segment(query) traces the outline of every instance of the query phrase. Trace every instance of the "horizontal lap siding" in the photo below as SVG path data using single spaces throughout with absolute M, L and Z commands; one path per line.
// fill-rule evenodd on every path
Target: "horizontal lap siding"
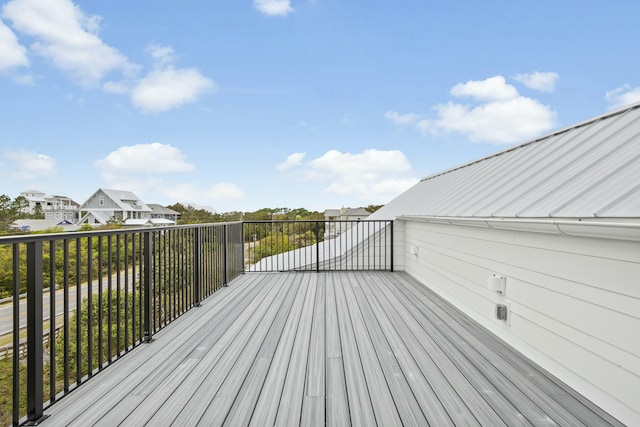
M 407 221 L 404 225 L 406 271 L 451 301 L 502 338 L 585 395 L 612 412 L 621 411 L 640 420 L 640 402 L 637 396 L 640 389 L 640 341 L 637 337 L 640 330 L 640 243 L 586 238 Z M 487 278 L 494 273 L 507 276 L 505 296 L 486 289 Z M 495 319 L 495 308 L 497 303 L 507 304 L 510 310 L 508 323 Z

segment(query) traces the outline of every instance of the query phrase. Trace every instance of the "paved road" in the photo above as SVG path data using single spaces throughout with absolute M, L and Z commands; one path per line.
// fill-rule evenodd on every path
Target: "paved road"
M 11 333 L 13 329 L 13 306 L 10 302 L 0 306 L 0 336 Z M 64 312 L 64 291 L 60 289 L 55 292 L 55 309 L 56 315 L 62 315 Z M 48 321 L 50 317 L 50 294 L 48 290 L 43 293 L 43 320 Z M 27 319 L 26 297 L 20 300 L 20 329 L 26 327 Z M 69 288 L 69 312 L 75 311 L 77 304 L 76 287 L 74 286 Z M 81 292 L 82 298 L 86 298 L 88 289 L 87 283 L 81 285 Z M 97 296 L 98 285 L 97 280 L 92 283 L 92 293 Z M 103 278 L 103 291 L 107 291 L 107 278 Z M 116 289 L 116 278 L 112 277 L 112 288 Z M 129 289 L 133 282 L 131 274 L 129 277 Z M 122 277 L 121 282 L 121 289 L 124 289 L 124 280 Z

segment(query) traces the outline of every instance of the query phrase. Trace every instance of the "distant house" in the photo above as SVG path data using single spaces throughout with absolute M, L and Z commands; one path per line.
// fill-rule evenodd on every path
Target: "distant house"
M 104 225 L 111 220 L 119 221 L 126 225 L 134 225 L 139 226 L 137 220 L 151 220 L 151 215 L 152 209 L 141 200 L 133 193 L 128 191 L 105 189 L 99 189 L 82 204 L 79 208 L 79 213 L 80 217 L 79 224 Z
M 28 203 L 27 207 L 24 211 L 25 213 L 34 214 L 39 210 L 43 215 L 45 219 L 53 221 L 62 221 L 67 220 L 74 223 L 78 220 L 78 210 L 79 204 L 70 198 L 65 196 L 49 195 L 37 190 L 26 190 L 19 194 L 26 199 Z
M 640 107 L 638 103 L 425 178 L 372 215 L 370 219 L 394 219 L 396 269 L 404 270 L 548 371 L 628 425 L 640 425 Z
M 326 221 L 332 221 L 325 224 L 325 231 L 324 238 L 327 239 L 333 238 L 350 228 L 352 224 L 346 221 L 356 221 L 365 219 L 371 214 L 363 208 L 346 208 L 344 207 L 340 209 L 327 209 L 324 213 Z
M 170 225 L 176 225 L 181 213 L 158 204 L 147 204 L 151 209 L 151 219 L 156 220 L 165 220 L 170 222 L 169 226 Z

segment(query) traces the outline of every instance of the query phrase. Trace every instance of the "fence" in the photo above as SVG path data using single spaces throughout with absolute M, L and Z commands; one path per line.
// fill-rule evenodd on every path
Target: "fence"
M 12 349 L 22 349 L 26 340 L 26 368 L 21 361 L 22 351 L 12 351 L 12 372 L 2 381 L 12 381 L 12 408 L 10 419 L 4 413 L 0 422 L 16 424 L 41 420 L 44 409 L 143 342 L 150 341 L 155 333 L 243 272 L 243 223 L 223 223 L 203 225 L 163 228 L 85 232 L 0 238 L 0 259 L 10 259 L 10 283 L 0 283 L 11 288 L 11 295 L 26 293 L 26 298 L 13 298 L 11 306 L 12 323 L 8 329 L 12 331 Z M 55 291 L 43 294 L 45 287 Z M 26 329 L 26 339 L 21 337 Z
M 386 220 L 336 221 L 309 220 L 305 221 L 252 221 L 244 222 L 245 253 L 245 271 L 258 271 L 263 272 L 300 270 L 305 271 L 383 270 L 393 271 L 393 221 Z

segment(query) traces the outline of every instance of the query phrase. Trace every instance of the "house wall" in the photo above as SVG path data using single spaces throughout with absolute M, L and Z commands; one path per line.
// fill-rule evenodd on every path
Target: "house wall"
M 640 426 L 640 242 L 521 231 L 499 230 L 483 227 L 431 223 L 404 219 L 404 242 L 405 270 L 531 359 L 624 423 Z M 495 273 L 506 276 L 506 288 L 504 296 L 487 288 L 488 277 Z M 501 321 L 494 318 L 497 303 L 509 306 L 508 321 Z
M 121 210 L 120 206 L 103 192 L 102 191 L 98 191 L 89 198 L 82 206 L 83 210 L 95 209 L 110 210 Z M 105 202 L 102 204 L 100 204 L 100 200 L 101 196 Z

